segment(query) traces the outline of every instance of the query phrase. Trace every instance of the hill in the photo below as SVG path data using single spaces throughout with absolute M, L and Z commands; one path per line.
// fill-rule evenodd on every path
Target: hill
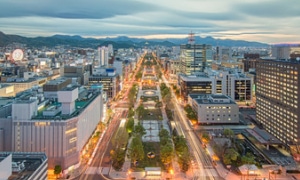
M 123 48 L 153 46 L 157 45 L 164 46 L 169 46 L 169 47 L 187 43 L 189 39 L 185 38 L 178 38 L 156 39 L 132 38 L 125 36 L 121 36 L 114 38 L 105 38 L 101 39 L 91 38 L 84 38 L 77 35 L 73 36 L 67 35 L 56 35 L 48 37 L 40 37 L 30 38 L 17 35 L 7 35 L 0 31 L 0 46 L 4 47 L 5 46 L 14 42 L 26 44 L 30 47 L 38 47 L 42 46 L 53 47 L 59 45 L 68 45 L 72 47 L 92 48 L 96 48 L 99 46 L 104 46 L 109 44 L 113 44 L 114 48 Z M 195 42 L 199 44 L 209 44 L 214 46 L 243 47 L 266 47 L 269 45 L 263 43 L 238 40 L 222 39 L 216 39 L 212 37 L 205 37 L 195 36 Z

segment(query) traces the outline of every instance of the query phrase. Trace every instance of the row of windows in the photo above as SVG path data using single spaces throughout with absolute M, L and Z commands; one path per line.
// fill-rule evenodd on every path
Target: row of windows
M 223 115 L 223 117 L 227 115 L 228 116 L 229 116 L 230 118 L 231 114 L 226 114 L 228 113 L 224 114 Z M 212 116 L 214 116 L 214 114 L 207 114 L 207 117 L 211 115 Z M 218 118 L 220 115 L 221 114 L 217 114 Z M 235 117 L 238 115 L 234 114 L 234 118 Z M 231 111 L 227 112 L 230 113 L 230 112 Z M 207 113 L 209 113 L 208 111 Z M 226 112 L 222 112 L 224 113 Z
M 207 106 L 206 109 L 231 109 L 231 107 L 225 106 Z
M 205 120 L 210 121 L 210 120 L 214 121 L 216 119 L 214 118 L 210 118 L 212 119 L 208 118 Z M 227 120 L 230 121 L 233 119 L 229 118 L 227 119 L 222 119 L 222 122 L 223 121 Z M 216 118 L 217 121 L 220 121 L 221 119 L 220 118 Z

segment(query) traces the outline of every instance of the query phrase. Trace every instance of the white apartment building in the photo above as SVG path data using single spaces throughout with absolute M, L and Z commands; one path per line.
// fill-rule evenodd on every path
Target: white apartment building
M 98 48 L 99 65 L 100 66 L 106 66 L 108 65 L 109 51 L 108 47 L 103 46 Z

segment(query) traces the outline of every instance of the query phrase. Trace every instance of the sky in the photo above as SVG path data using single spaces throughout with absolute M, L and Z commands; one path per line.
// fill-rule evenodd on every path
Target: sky
M 0 30 L 6 34 L 15 34 L 29 37 L 46 36 L 51 36 L 55 34 L 76 35 L 98 38 L 122 36 L 150 38 L 186 38 L 188 33 L 192 32 L 201 37 L 211 36 L 215 38 L 254 41 L 273 44 L 278 43 L 300 43 L 300 0 L 0 0 Z

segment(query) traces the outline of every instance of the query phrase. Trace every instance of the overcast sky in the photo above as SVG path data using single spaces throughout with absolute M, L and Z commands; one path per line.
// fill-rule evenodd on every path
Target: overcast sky
M 300 42 L 300 0 L 1 0 L 0 5 L 0 31 L 9 34 L 16 34 L 30 37 L 43 36 L 49 36 L 57 34 L 80 35 L 84 37 L 92 37 L 123 36 L 151 38 L 178 37 L 187 37 L 187 34 L 192 31 L 199 37 L 211 36 L 215 38 L 228 39 L 234 39 L 263 42 L 267 43 Z

